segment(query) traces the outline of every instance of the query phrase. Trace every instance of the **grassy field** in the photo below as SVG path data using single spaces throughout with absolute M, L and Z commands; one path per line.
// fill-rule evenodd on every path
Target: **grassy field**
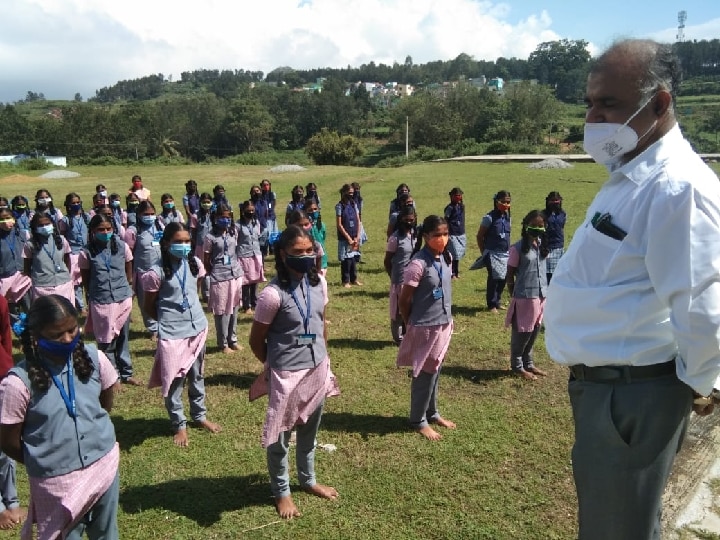
M 382 268 L 388 204 L 400 182 L 409 183 L 421 217 L 443 211 L 451 187 L 461 186 L 465 193 L 468 235 L 473 238 L 480 219 L 491 207 L 493 193 L 502 188 L 512 191 L 515 240 L 522 217 L 531 209 L 542 207 L 548 191 L 561 191 L 569 218 L 567 229 L 570 237 L 606 175 L 602 167 L 584 163 L 567 170 L 533 170 L 522 164 L 425 163 L 392 170 L 316 167 L 297 173 L 272 174 L 264 167 L 192 166 L 142 169 L 70 167 L 83 176 L 65 181 L 14 176 L 0 168 L 0 194 L 10 197 L 20 192 L 31 197 L 37 188 L 48 188 L 59 203 L 68 191 L 79 191 L 87 205 L 96 183 L 104 183 L 111 192 L 126 193 L 132 174 L 141 174 L 155 201 L 168 190 L 180 201 L 185 180 L 195 178 L 202 191 L 222 182 L 233 205 L 246 198 L 251 185 L 269 177 L 280 201 L 288 201 L 292 185 L 316 182 L 322 199 L 329 231 L 326 249 L 330 255 L 329 351 L 343 394 L 328 400 L 317 442 L 335 444 L 336 452 L 317 451 L 317 479 L 338 488 L 341 498 L 333 503 L 299 493 L 294 498 L 303 516 L 289 522 L 278 521 L 270 496 L 264 454 L 259 442 L 267 401 L 248 402 L 247 389 L 261 368 L 247 348 L 231 357 L 219 354 L 214 347 L 214 335 L 209 336 L 206 378 L 209 418 L 225 428 L 218 436 L 191 429 L 189 449 L 174 448 L 160 393 L 142 388 L 123 388 L 112 415 L 122 452 L 119 526 L 122 539 L 302 538 L 307 539 L 571 539 L 575 532 L 575 498 L 569 455 L 573 434 L 565 387 L 568 373 L 549 360 L 539 339 L 537 363 L 550 374 L 543 380 L 528 383 L 509 375 L 509 332 L 504 329 L 502 316 L 484 311 L 485 272 L 466 271 L 478 253 L 475 247 L 461 263 L 461 278 L 452 284 L 456 330 L 440 381 L 441 413 L 459 425 L 434 444 L 407 430 L 410 380 L 407 371 L 395 368 L 396 349 L 390 339 L 387 294 L 389 282 Z M 363 247 L 365 265 L 360 265 L 361 288 L 341 289 L 332 213 L 342 183 L 359 181 L 365 201 L 364 221 L 371 241 Z M 137 374 L 147 381 L 155 349 L 142 330 L 136 308 L 132 330 L 132 348 Z M 242 343 L 246 342 L 251 318 L 242 315 L 237 329 Z M 27 503 L 27 482 L 21 466 L 18 480 L 22 501 Z M 0 539 L 15 537 L 17 533 L 0 533 Z

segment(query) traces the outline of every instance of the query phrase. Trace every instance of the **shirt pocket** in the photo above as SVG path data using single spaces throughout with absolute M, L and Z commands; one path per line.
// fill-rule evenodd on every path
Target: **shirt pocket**
M 573 272 L 575 278 L 579 283 L 590 286 L 604 286 L 609 285 L 608 274 L 623 244 L 622 241 L 612 238 L 598 231 L 589 224 L 583 228 L 584 233 L 581 243 L 574 259 Z

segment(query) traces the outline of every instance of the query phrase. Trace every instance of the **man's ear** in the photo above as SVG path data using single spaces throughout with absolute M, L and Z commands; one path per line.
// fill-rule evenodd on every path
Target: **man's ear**
M 672 96 L 668 91 L 664 90 L 660 90 L 657 94 L 655 102 L 655 114 L 659 117 L 663 116 L 668 110 L 672 104 Z

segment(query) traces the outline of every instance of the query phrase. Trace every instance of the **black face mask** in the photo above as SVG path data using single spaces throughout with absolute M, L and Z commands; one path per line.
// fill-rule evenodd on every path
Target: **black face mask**
M 246 219 L 254 219 L 255 215 L 255 213 L 253 212 L 245 212 L 244 215 Z
M 293 193 L 293 200 L 295 201 L 299 201 L 302 199 L 303 195 L 302 193 Z
M 258 200 L 260 198 L 260 194 L 258 193 L 255 193 L 251 194 L 251 199 L 254 200 Z

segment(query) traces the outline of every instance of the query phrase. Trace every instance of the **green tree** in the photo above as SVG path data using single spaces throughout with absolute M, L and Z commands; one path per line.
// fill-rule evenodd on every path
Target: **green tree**
M 251 96 L 235 98 L 231 103 L 229 110 L 220 128 L 222 143 L 229 148 L 234 148 L 236 153 L 241 153 L 267 150 L 272 144 L 273 118 L 261 102 Z
M 555 88 L 557 97 L 564 101 L 574 101 L 583 93 L 585 80 L 591 57 L 587 47 L 588 43 L 583 40 L 564 40 L 545 42 L 538 45 L 534 52 L 530 54 L 528 61 L 530 73 L 542 84 L 546 84 Z
M 409 125 L 409 143 L 411 147 L 425 146 L 444 149 L 450 148 L 462 139 L 463 123 L 458 113 L 452 109 L 444 98 L 431 92 L 425 91 L 401 100 L 399 104 L 393 111 L 393 121 L 395 132 L 398 136 L 405 133 L 406 119 Z
M 309 157 L 318 165 L 347 165 L 352 164 L 353 160 L 363 155 L 364 150 L 360 140 L 350 135 L 341 135 L 335 131 L 330 131 L 324 128 L 309 139 L 305 150 Z

